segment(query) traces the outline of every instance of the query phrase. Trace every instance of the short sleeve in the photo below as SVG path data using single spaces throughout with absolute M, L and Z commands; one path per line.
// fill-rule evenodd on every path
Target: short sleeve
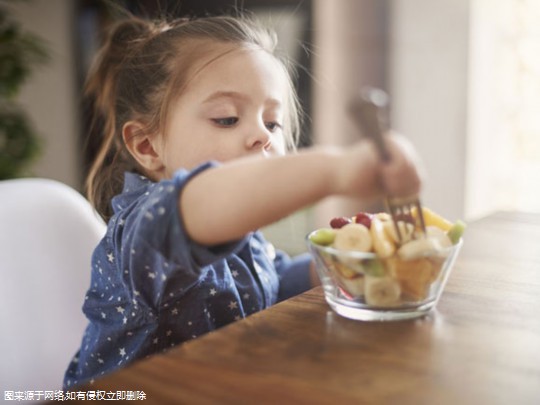
M 205 277 L 204 270 L 206 266 L 221 260 L 239 250 L 248 242 L 245 238 L 214 246 L 203 246 L 190 239 L 186 232 L 178 207 L 179 196 L 183 188 L 191 179 L 203 171 L 211 169 L 217 164 L 211 162 L 202 165 L 191 171 L 183 170 L 176 172 L 171 180 L 166 180 L 151 184 L 144 193 L 132 206 L 123 211 L 120 217 L 114 220 L 123 222 L 123 229 L 117 233 L 116 246 L 122 246 L 120 266 L 125 269 L 124 280 L 132 285 L 138 296 L 153 306 L 158 306 L 161 301 L 172 298 L 164 295 L 172 294 L 179 295 L 184 294 Z

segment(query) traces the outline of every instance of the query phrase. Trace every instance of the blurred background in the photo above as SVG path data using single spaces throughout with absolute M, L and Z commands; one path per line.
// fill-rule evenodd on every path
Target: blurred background
M 385 89 L 391 97 L 390 117 L 393 128 L 411 138 L 423 159 L 428 177 L 422 195 L 424 204 L 452 220 L 460 218 L 471 220 L 498 210 L 540 211 L 540 2 L 533 0 L 370 0 L 210 0 L 170 1 L 158 0 L 105 2 L 98 0 L 1 0 L 0 4 L 21 28 L 42 39 L 49 58 L 33 70 L 16 96 L 16 102 L 24 110 L 39 139 L 40 150 L 20 175 L 50 178 L 61 181 L 82 192 L 85 173 L 95 150 L 86 139 L 88 117 L 81 100 L 81 88 L 90 62 L 100 43 L 102 32 L 116 15 L 109 3 L 118 4 L 136 14 L 152 17 L 159 15 L 201 15 L 248 10 L 277 31 L 283 51 L 300 66 L 296 84 L 308 117 L 304 126 L 302 147 L 314 144 L 348 145 L 359 138 L 358 130 L 347 115 L 347 104 L 364 85 Z M 291 253 L 304 251 L 304 235 L 315 227 L 326 225 L 332 216 L 351 215 L 368 208 L 358 201 L 331 198 L 298 213 L 265 230 L 269 239 Z M 0 128 L 0 150 L 4 153 L 5 136 Z

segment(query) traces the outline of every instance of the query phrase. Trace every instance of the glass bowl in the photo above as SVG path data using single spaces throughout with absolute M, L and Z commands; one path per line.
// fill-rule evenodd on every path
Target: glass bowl
M 463 243 L 462 239 L 456 244 L 435 253 L 434 252 L 409 260 L 401 259 L 395 255 L 389 258 L 381 259 L 375 253 L 338 250 L 332 247 L 319 245 L 312 242 L 309 234 L 306 238 L 309 249 L 315 260 L 317 272 L 322 284 L 326 301 L 336 313 L 347 318 L 366 321 L 387 321 L 409 319 L 424 316 L 434 308 L 439 300 L 456 259 Z

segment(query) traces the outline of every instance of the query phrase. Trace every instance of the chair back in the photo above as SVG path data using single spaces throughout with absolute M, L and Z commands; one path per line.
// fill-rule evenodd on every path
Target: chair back
M 86 323 L 81 309 L 90 280 L 91 258 L 93 250 L 106 231 L 105 225 L 82 195 L 68 186 L 53 180 L 30 178 L 0 181 L 0 323 L 2 331 L 0 335 L 0 379 L 3 391 L 18 391 L 56 390 L 61 388 L 64 372 L 80 344 Z

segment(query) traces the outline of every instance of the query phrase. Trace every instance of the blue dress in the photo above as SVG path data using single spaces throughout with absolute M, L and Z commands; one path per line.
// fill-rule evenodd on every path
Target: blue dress
M 187 236 L 178 208 L 179 194 L 187 181 L 202 171 L 210 168 L 216 164 L 209 162 L 191 171 L 179 170 L 172 179 L 155 183 L 144 177 L 133 173 L 126 173 L 123 192 L 112 200 L 114 215 L 109 221 L 106 234 L 93 253 L 91 283 L 82 309 L 89 321 L 80 348 L 67 369 L 64 380 L 64 388 L 68 389 L 125 366 L 135 360 L 160 352 L 266 308 L 282 300 L 309 289 L 309 256 L 305 254 L 292 259 L 282 252 L 274 250 L 259 232 L 250 233 L 241 239 L 215 246 L 206 246 L 195 243 Z

